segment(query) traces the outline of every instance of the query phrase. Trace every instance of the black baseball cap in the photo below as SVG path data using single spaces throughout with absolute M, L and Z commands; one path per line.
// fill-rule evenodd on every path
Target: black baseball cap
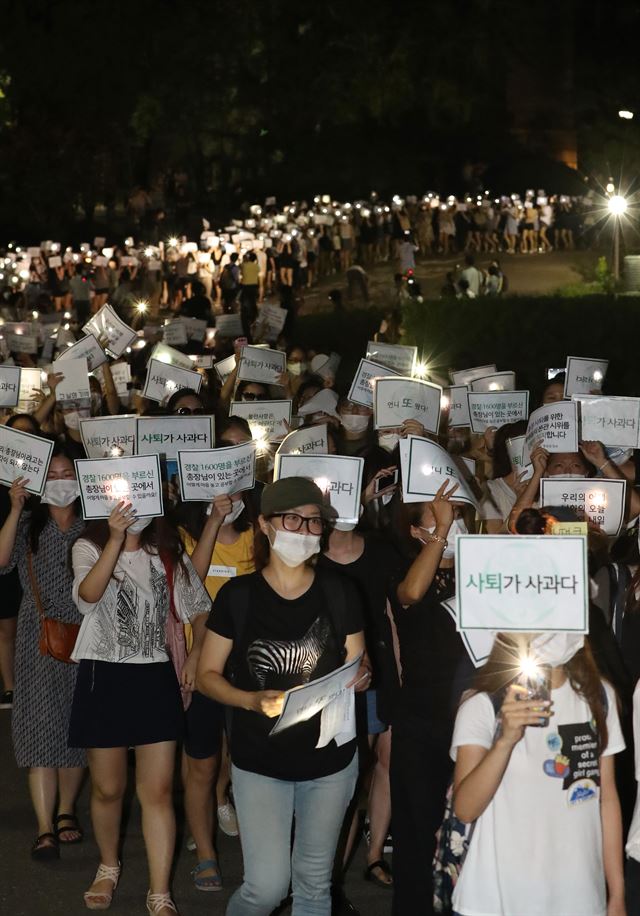
M 337 513 L 321 490 L 312 479 L 300 477 L 287 477 L 264 487 L 261 498 L 261 511 L 264 516 L 269 516 L 279 512 L 285 512 L 296 507 L 309 504 L 316 505 L 325 521 L 333 521 L 337 517 Z

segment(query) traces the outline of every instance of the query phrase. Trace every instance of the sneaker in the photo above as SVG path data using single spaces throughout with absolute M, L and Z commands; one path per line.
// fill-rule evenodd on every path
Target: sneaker
M 5 690 L 0 696 L 0 709 L 11 709 L 13 704 L 13 690 Z
M 218 824 L 223 833 L 230 837 L 237 837 L 239 834 L 239 830 L 237 818 L 235 810 L 232 804 L 230 802 L 217 808 Z

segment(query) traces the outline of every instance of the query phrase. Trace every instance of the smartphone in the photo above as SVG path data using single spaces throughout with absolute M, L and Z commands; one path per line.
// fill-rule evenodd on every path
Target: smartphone
M 535 672 L 523 672 L 517 677 L 517 682 L 527 690 L 527 694 L 517 695 L 518 700 L 535 700 L 543 702 L 551 700 L 551 666 L 547 665 L 537 665 Z M 536 725 L 530 727 L 548 727 L 549 723 L 548 717 L 541 717 Z
M 395 469 L 393 474 L 377 478 L 374 483 L 374 494 L 378 494 L 382 491 L 392 486 L 397 485 L 399 477 L 398 469 Z

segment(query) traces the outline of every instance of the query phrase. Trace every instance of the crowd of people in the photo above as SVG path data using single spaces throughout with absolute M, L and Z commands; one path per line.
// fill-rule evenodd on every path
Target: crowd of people
M 113 296 L 111 258 L 96 265 L 86 297 L 61 285 L 68 267 L 47 267 L 45 290 L 30 275 L 5 309 L 4 364 L 40 369 L 48 381 L 16 409 L 4 409 L 7 427 L 54 441 L 43 496 L 30 494 L 27 473 L 0 488 L 0 571 L 5 585 L 0 624 L 1 705 L 11 709 L 16 764 L 27 771 L 36 835 L 32 858 L 53 863 L 90 828 L 77 818 L 76 802 L 88 767 L 91 785 L 91 825 L 101 858 L 83 899 L 88 909 L 108 909 L 121 879 L 121 810 L 129 776 L 128 749 L 135 751 L 135 781 L 149 870 L 148 913 L 162 916 L 178 912 L 169 886 L 176 841 L 173 783 L 176 767 L 181 770 L 195 890 L 212 893 L 222 888 L 224 865 L 217 853 L 217 830 L 241 837 L 245 878 L 228 903 L 228 916 L 268 916 L 291 892 L 294 916 L 357 912 L 340 889 L 361 824 L 358 800 L 366 797 L 367 879 L 392 897 L 393 916 L 454 910 L 461 916 L 617 916 L 638 911 L 638 897 L 625 908 L 623 843 L 634 807 L 631 714 L 638 664 L 638 452 L 609 453 L 600 442 L 583 441 L 575 454 L 533 449 L 528 480 L 510 456 L 508 442 L 526 429 L 524 420 L 478 434 L 450 424 L 445 403 L 437 433 L 429 433 L 417 415 L 396 428 L 374 429 L 372 410 L 336 387 L 336 359 L 298 344 L 287 323 L 271 342 L 286 355 L 286 368 L 273 385 L 236 377 L 248 337 L 259 341 L 257 309 L 274 267 L 261 276 L 259 255 L 239 285 L 253 288 L 240 313 L 245 336 L 219 328 L 175 345 L 169 356 L 211 356 L 201 368 L 199 389 L 177 388 L 159 403 L 143 397 L 150 348 L 164 333 L 154 317 L 167 291 L 180 298 L 179 313 L 205 324 L 212 308 L 207 293 L 219 288 L 221 317 L 237 307 L 222 281 L 207 285 L 194 252 L 169 245 L 157 270 L 145 268 L 145 308 L 140 310 L 134 265 L 124 264 Z M 276 441 L 261 443 L 254 487 L 201 502 L 184 501 L 170 474 L 164 481 L 164 516 L 140 517 L 127 499 L 115 503 L 108 518 L 84 521 L 74 460 L 85 457 L 82 419 L 125 415 L 215 418 L 215 449 L 259 439 L 248 420 L 230 413 L 232 402 L 292 401 L 292 428 L 326 427 L 327 453 L 364 459 L 358 521 L 343 521 L 317 483 L 302 477 L 273 478 Z M 568 512 L 538 505 L 541 480 L 555 476 L 627 480 L 629 494 L 622 536 L 612 539 L 590 523 L 588 549 L 592 596 L 589 635 L 498 635 L 486 664 L 478 671 L 444 602 L 456 594 L 455 536 L 467 533 L 544 534 Z M 343 740 L 322 741 L 322 713 L 271 737 L 287 690 L 329 674 L 349 662 L 355 663 L 356 729 Z M 56 361 L 109 298 L 117 317 L 134 325 L 137 341 L 90 376 L 88 402 L 72 405 L 55 397 L 65 365 Z M 400 451 L 408 435 L 433 440 L 466 464 L 476 504 L 461 499 L 453 476 L 422 502 L 403 502 Z M 566 788 L 541 765 L 563 746 L 559 736 L 579 722 L 592 730 L 594 793 L 580 805 L 568 805 Z M 451 784 L 455 817 L 475 826 L 451 901 L 441 878 L 453 874 L 436 845 Z M 551 705 L 523 696 L 507 664 L 523 643 L 551 668 Z M 541 405 L 562 402 L 565 378 L 557 374 L 538 394 Z M 392 346 L 403 342 L 398 325 L 386 318 L 375 339 Z M 630 834 L 627 895 L 638 892 L 634 861 L 640 842 Z M 48 635 L 47 622 L 54 613 L 69 643 L 61 647 Z M 286 258 L 279 262 L 280 284 L 294 268 Z M 215 366 L 233 357 L 236 366 L 221 376 Z M 116 384 L 124 364 L 131 381 Z

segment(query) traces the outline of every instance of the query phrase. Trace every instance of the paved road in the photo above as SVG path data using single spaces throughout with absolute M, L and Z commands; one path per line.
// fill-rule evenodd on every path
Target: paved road
M 26 773 L 16 768 L 12 754 L 9 727 L 10 714 L 3 710 L 0 714 L 0 912 L 4 916 L 79 916 L 88 912 L 83 905 L 82 895 L 90 883 L 98 861 L 97 850 L 91 832 L 88 811 L 88 786 L 84 787 L 77 811 L 89 835 L 81 845 L 63 848 L 60 861 L 51 866 L 34 863 L 29 856 L 29 847 L 36 833 L 27 788 Z M 242 869 L 239 841 L 222 836 L 219 850 L 226 886 L 220 893 L 201 893 L 192 888 L 189 872 L 196 860 L 184 847 L 184 821 L 179 810 L 179 848 L 173 885 L 176 900 L 183 916 L 223 916 L 226 901 L 240 881 Z M 110 911 L 121 916 L 143 916 L 147 880 L 138 804 L 134 801 L 130 809 L 123 854 L 123 876 Z M 347 892 L 363 916 L 390 916 L 391 894 L 362 880 L 363 850 L 361 844 L 347 877 Z M 177 804 L 181 807 L 181 796 L 177 794 Z

